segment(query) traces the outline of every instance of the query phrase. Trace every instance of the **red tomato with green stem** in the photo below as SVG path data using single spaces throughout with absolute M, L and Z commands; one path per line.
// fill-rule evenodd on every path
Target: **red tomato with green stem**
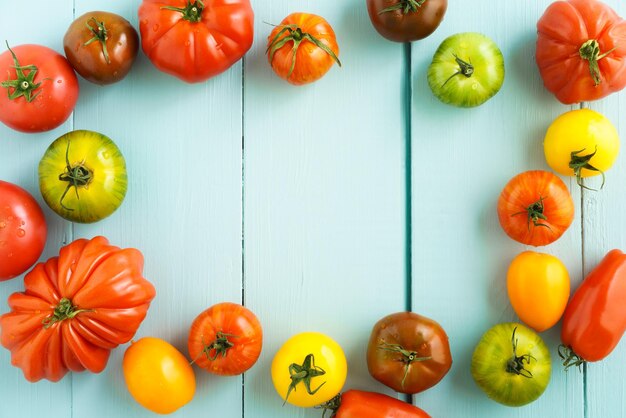
M 49 131 L 59 126 L 68 119 L 76 104 L 79 93 L 79 86 L 77 78 L 72 67 L 64 57 L 53 50 L 44 46 L 30 44 L 17 46 L 10 49 L 7 43 L 8 50 L 0 55 L 0 75 L 3 80 L 0 84 L 0 121 L 11 128 L 21 132 L 31 133 Z
M 0 281 L 11 279 L 23 273 L 37 261 L 43 252 L 47 235 L 47 226 L 43 212 L 37 202 L 27 191 L 16 185 L 0 180 Z
M 268 44 L 266 52 L 271 67 L 278 76 L 294 85 L 301 85 L 311 83 L 323 77 L 336 62 L 340 67 L 339 49 L 334 31 L 328 22 L 320 16 L 307 13 L 293 13 L 288 16 L 278 25 L 273 29 L 268 38 Z
M 415 406 L 383 394 L 358 390 L 350 390 L 338 395 L 330 401 L 322 405 L 325 411 L 328 410 L 332 411 L 331 418 L 431 418 L 426 412 Z
M 257 317 L 248 309 L 238 304 L 225 302 L 212 306 L 196 317 L 191 326 L 188 339 L 188 347 L 190 358 L 200 367 L 209 372 L 220 375 L 238 375 L 249 369 L 256 363 L 262 350 L 263 334 L 261 324 Z
M 190 83 L 202 82 L 225 71 L 242 58 L 252 45 L 254 27 L 254 14 L 249 0 L 143 0 L 138 10 L 142 49 L 146 55 L 158 69 Z

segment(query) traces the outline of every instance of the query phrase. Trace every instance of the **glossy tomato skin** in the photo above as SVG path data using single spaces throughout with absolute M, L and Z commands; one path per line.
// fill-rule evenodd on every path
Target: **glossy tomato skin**
M 626 329 L 626 307 L 623 296 L 626 292 L 626 255 L 619 250 L 615 250 L 609 252 L 597 266 L 586 277 L 573 295 L 564 315 L 561 336 L 562 343 L 581 359 L 585 361 L 593 362 L 601 360 L 608 356 L 618 344 Z
M 252 45 L 254 30 L 254 14 L 249 0 L 204 0 L 204 2 L 193 0 L 143 0 L 138 11 L 142 48 L 145 54 L 159 70 L 175 76 L 189 83 L 202 82 L 225 71 L 242 58 Z M 196 18 L 186 19 L 184 12 L 168 9 L 173 8 L 189 10 L 195 7 Z
M 507 406 L 521 406 L 533 402 L 542 395 L 549 383 L 551 374 L 551 362 L 549 349 L 538 334 L 521 324 L 513 323 L 501 323 L 488 330 L 482 337 L 474 351 L 471 364 L 471 373 L 476 384 L 493 400 Z M 509 369 L 509 364 L 515 365 L 514 369 Z M 512 342 L 515 341 L 515 350 Z M 516 368 L 521 374 L 514 371 Z
M 63 40 L 65 55 L 78 74 L 90 82 L 102 85 L 111 84 L 122 80 L 129 72 L 136 58 L 139 45 L 139 38 L 137 32 L 127 20 L 117 14 L 101 11 L 92 11 L 84 14 L 75 20 L 68 29 Z M 97 33 L 101 33 L 105 43 L 98 40 Z M 101 31 L 97 30 L 100 24 L 105 28 Z M 106 55 L 104 46 L 106 44 Z
M 367 6 L 370 19 L 374 27 L 381 36 L 391 41 L 400 42 L 410 42 L 423 39 L 432 34 L 439 26 L 443 19 L 447 9 L 447 0 L 425 0 L 417 10 L 404 13 L 404 7 L 392 11 L 384 12 L 384 10 L 397 5 L 406 6 L 407 1 L 399 0 L 367 0 Z
M 155 288 L 142 276 L 143 264 L 143 255 L 134 248 L 123 249 L 110 245 L 106 238 L 99 236 L 90 240 L 79 239 L 62 248 L 58 256 L 36 265 L 24 278 L 25 291 L 14 293 L 8 299 L 10 311 L 0 317 L 0 343 L 11 352 L 11 364 L 22 369 L 26 380 L 33 382 L 43 379 L 58 381 L 69 371 L 99 373 L 106 367 L 111 350 L 131 340 L 147 313 L 150 303 L 155 296 Z
M 413 405 L 383 394 L 358 390 L 349 390 L 339 396 L 334 418 L 430 418 L 430 415 L 421 409 Z
M 273 53 L 271 46 L 273 42 L 279 42 L 284 38 L 289 36 L 289 32 L 280 33 L 285 27 L 292 25 L 303 33 L 308 34 L 316 39 L 333 52 L 335 56 L 339 57 L 339 48 L 333 28 L 323 17 L 308 13 L 292 13 L 284 19 L 272 31 L 268 37 L 268 47 L 267 51 L 268 61 L 276 74 L 281 78 L 294 85 L 302 85 L 311 83 L 320 79 L 327 73 L 336 61 L 330 54 L 310 41 L 305 39 L 296 50 L 295 63 L 291 72 L 294 59 L 293 51 L 294 41 L 289 41 Z
M 312 332 L 304 332 L 293 336 L 284 343 L 274 356 L 271 367 L 271 374 L 274 387 L 281 398 L 292 405 L 303 407 L 311 407 L 322 404 L 330 400 L 338 394 L 344 385 L 347 375 L 347 362 L 344 352 L 337 342 L 322 333 Z M 291 378 L 294 369 L 306 364 L 308 359 L 310 367 L 306 369 L 310 382 L 308 389 L 305 381 L 299 381 L 290 391 L 290 387 L 295 383 Z
M 211 373 L 229 376 L 241 374 L 252 367 L 257 361 L 262 349 L 263 339 L 263 333 L 260 320 L 248 309 L 236 303 L 223 302 L 209 308 L 196 317 L 191 326 L 188 339 L 188 349 L 190 358 L 200 367 Z
M 2 87 L 0 93 L 0 121 L 11 128 L 21 132 L 30 133 L 49 131 L 59 126 L 68 119 L 76 104 L 79 93 L 79 86 L 77 77 L 68 61 L 54 50 L 40 45 L 27 44 L 10 48 L 15 54 L 21 67 L 33 65 L 37 71 L 33 80 L 33 84 L 42 83 L 32 91 L 30 103 L 24 95 L 10 100 L 9 95 L 15 92 L 14 87 Z M 0 73 L 2 77 L 0 81 L 4 83 L 8 80 L 17 80 L 15 65 L 11 52 L 8 50 L 0 54 Z M 24 69 L 24 73 L 27 77 L 33 70 Z
M 447 374 L 451 367 L 452 361 L 448 337 L 444 330 L 436 321 L 412 312 L 399 312 L 384 317 L 375 324 L 371 333 L 367 351 L 367 361 L 368 369 L 372 377 L 396 391 L 402 393 L 413 394 L 421 392 L 435 385 Z
M 551 3 L 537 23 L 538 36 L 536 46 L 536 61 L 546 89 L 552 93 L 564 104 L 570 104 L 599 99 L 626 87 L 626 21 L 619 17 L 614 10 L 604 3 L 596 0 L 565 0 Z M 588 47 L 590 52 L 595 44 L 598 48 L 597 71 L 595 78 L 587 54 L 580 49 L 588 42 L 593 42 Z
M 498 218 L 501 226 L 507 235 L 511 238 L 526 245 L 541 246 L 547 245 L 559 239 L 572 223 L 574 216 L 574 203 L 568 188 L 559 177 L 550 172 L 539 170 L 534 170 L 521 173 L 512 178 L 505 186 L 500 195 L 497 205 Z
M 196 387 L 195 375 L 191 366 L 186 358 L 174 347 L 162 339 L 150 337 L 145 337 L 131 343 L 130 347 L 125 352 L 122 364 L 126 385 L 133 398 L 142 406 L 156 413 L 163 414 L 169 414 L 184 406 L 193 399 Z
M 33 265 L 40 257 L 45 246 L 47 234 L 47 224 L 42 210 L 37 202 L 27 191 L 16 185 L 0 180 L 0 281 L 11 279 L 23 273 Z
M 565 113 L 556 118 L 549 127 L 544 138 L 544 151 L 547 163 L 555 171 L 563 175 L 577 177 L 580 185 L 580 178 L 584 178 L 603 174 L 614 164 L 620 149 L 620 142 L 617 130 L 610 120 L 603 115 L 590 109 L 577 109 Z M 586 169 L 584 165 L 578 172 L 572 168 L 573 152 L 579 157 L 590 157 L 588 164 L 597 170 Z
M 504 59 L 500 50 L 493 40 L 483 34 L 470 32 L 455 34 L 445 39 L 440 45 L 434 55 L 428 70 L 428 83 L 434 95 L 444 103 L 459 107 L 473 107 L 481 105 L 495 95 L 500 89 L 504 81 L 505 73 Z
M 123 202 L 127 189 L 127 174 L 125 160 L 120 150 L 112 140 L 105 135 L 92 131 L 78 130 L 62 135 L 49 146 L 39 164 L 39 185 L 44 200 L 52 210 L 69 221 L 81 223 L 93 223 L 111 215 Z M 81 167 L 87 174 L 88 180 L 83 181 L 75 187 L 68 177 L 68 164 L 66 158 L 66 151 L 71 170 Z
M 556 256 L 530 251 L 525 251 L 516 256 L 511 263 L 507 273 L 507 289 L 510 301 L 516 313 L 523 322 L 537 332 L 543 332 L 556 324 L 564 313 L 570 295 L 570 280 L 568 272 L 564 264 Z

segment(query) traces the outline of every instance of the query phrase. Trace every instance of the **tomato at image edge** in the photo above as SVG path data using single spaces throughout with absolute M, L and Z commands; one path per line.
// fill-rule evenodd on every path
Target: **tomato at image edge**
M 399 42 L 410 42 L 423 39 L 431 35 L 440 25 L 445 15 L 447 8 L 448 0 L 426 0 L 422 2 L 414 0 L 398 0 L 395 4 L 391 4 L 388 0 L 367 0 L 368 15 L 373 26 L 379 34 L 390 41 Z

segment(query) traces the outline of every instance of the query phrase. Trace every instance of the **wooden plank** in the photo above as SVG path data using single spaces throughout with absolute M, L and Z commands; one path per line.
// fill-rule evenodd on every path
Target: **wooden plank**
M 245 376 L 245 417 L 318 417 L 320 412 L 283 404 L 270 382 L 270 364 L 277 349 L 292 334 L 313 330 L 328 334 L 339 342 L 348 357 L 349 376 L 346 388 L 358 387 L 384 391 L 367 373 L 365 351 L 371 328 L 380 317 L 405 308 L 405 124 L 403 104 L 403 46 L 382 40 L 371 26 L 363 1 L 342 2 L 322 0 L 295 7 L 290 0 L 254 1 L 256 16 L 256 43 L 245 64 L 244 123 L 245 145 L 244 162 L 245 302 L 259 316 L 265 326 L 265 347 L 258 365 Z M 343 68 L 333 67 L 325 77 L 314 84 L 297 88 L 274 76 L 264 54 L 267 37 L 272 28 L 263 22 L 279 23 L 289 12 L 304 11 L 324 16 L 336 31 Z
M 39 191 L 37 169 L 41 157 L 52 140 L 65 131 L 70 130 L 73 122 L 71 118 L 54 131 L 37 134 L 25 134 L 14 131 L 0 123 L 0 179 L 19 185 L 29 191 L 37 200 L 44 211 L 48 228 L 48 236 L 46 246 L 40 260 L 43 261 L 57 254 L 59 249 L 65 241 L 69 224 L 57 216 L 46 206 Z M 65 417 L 70 416 L 72 378 L 68 376 L 56 383 L 43 381 L 33 384 L 25 380 L 20 369 L 11 366 L 9 351 L 3 348 L 0 351 L 0 415 L 30 417 L 46 416 Z M 9 42 L 10 46 L 32 43 L 44 45 L 62 53 L 62 39 L 58 37 L 72 20 L 72 0 L 61 0 L 54 2 L 42 2 L 28 12 L 28 19 L 15 18 L 23 13 L 24 5 L 14 2 L 4 5 L 0 18 L 0 38 Z M 10 294 L 24 289 L 22 276 L 0 284 L 0 315 L 9 311 L 6 301 Z M 27 30 L 26 25 L 30 28 L 36 27 L 38 30 Z M 1 51 L 7 50 L 3 43 Z M 0 93 L 5 94 L 4 89 Z
M 496 204 L 500 192 L 509 179 L 520 172 L 532 169 L 548 169 L 543 154 L 542 141 L 546 129 L 554 117 L 567 110 L 543 89 L 534 60 L 537 20 L 551 1 L 515 2 L 480 1 L 451 3 L 443 23 L 432 37 L 413 45 L 412 187 L 413 251 L 413 310 L 438 320 L 449 334 L 454 360 L 452 371 L 438 386 L 414 397 L 415 402 L 434 416 L 457 417 L 495 416 L 500 417 L 583 417 L 583 378 L 575 373 L 566 374 L 560 369 L 556 350 L 559 340 L 559 326 L 542 334 L 551 351 L 554 369 L 550 385 L 542 397 L 531 405 L 521 408 L 507 408 L 487 399 L 474 383 L 470 371 L 472 352 L 482 334 L 492 325 L 516 319 L 506 292 L 506 271 L 513 256 L 528 248 L 509 239 L 500 228 L 496 213 Z M 499 94 L 482 106 L 474 109 L 457 109 L 439 103 L 431 93 L 426 80 L 427 69 L 436 48 L 448 35 L 463 31 L 479 31 L 494 39 L 503 51 L 507 70 L 505 83 Z M 536 250 L 556 255 L 565 263 L 575 285 L 581 279 L 581 218 L 578 206 L 575 222 L 558 242 Z M 580 201 L 580 194 L 575 182 L 567 181 L 576 203 Z
M 141 53 L 128 78 L 117 84 L 101 87 L 84 82 L 80 108 L 76 112 L 76 128 L 104 132 L 117 143 L 126 158 L 129 176 L 128 194 L 120 209 L 109 218 L 92 225 L 74 225 L 75 237 L 90 237 L 100 234 L 107 236 L 115 245 L 137 247 L 145 256 L 145 275 L 157 288 L 157 296 L 136 337 L 155 336 L 169 341 L 186 355 L 188 330 L 195 316 L 213 304 L 223 301 L 241 302 L 242 289 L 241 244 L 241 179 L 242 97 L 241 64 L 237 64 L 225 73 L 205 83 L 190 85 L 160 72 Z M 74 394 L 74 415 L 98 417 L 124 416 L 145 417 L 154 415 L 136 404 L 125 388 L 121 368 L 124 346 L 116 349 L 103 376 L 83 375 L 75 377 Z M 242 386 L 240 377 L 218 379 L 196 367 L 198 385 L 194 401 L 171 416 L 202 416 L 208 411 L 228 411 L 229 416 L 241 416 Z M 137 12 L 140 1 L 109 3 L 107 10 L 124 16 L 138 29 Z M 76 5 L 76 17 L 87 11 L 102 9 L 101 1 L 79 0 Z

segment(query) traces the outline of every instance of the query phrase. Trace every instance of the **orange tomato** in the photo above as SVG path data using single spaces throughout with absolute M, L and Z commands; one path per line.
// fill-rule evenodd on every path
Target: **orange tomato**
M 325 75 L 335 62 L 341 67 L 341 63 L 338 58 L 339 49 L 333 29 L 325 19 L 317 15 L 306 13 L 293 13 L 286 17 L 269 35 L 267 51 L 268 61 L 277 75 L 295 86 L 313 82 Z
M 509 267 L 507 275 L 507 288 L 510 301 L 516 313 L 523 322 L 538 332 L 544 331 L 556 324 L 564 313 L 570 295 L 570 281 L 568 271 L 562 262 L 555 256 L 526 250 L 514 258 Z
M 566 186 L 560 178 L 547 171 L 536 170 L 521 173 L 511 179 L 506 185 L 500 195 L 497 206 L 497 211 L 500 224 L 507 235 L 518 242 L 528 245 L 541 246 L 549 244 L 557 240 L 570 226 L 574 217 L 574 204 L 570 193 Z

